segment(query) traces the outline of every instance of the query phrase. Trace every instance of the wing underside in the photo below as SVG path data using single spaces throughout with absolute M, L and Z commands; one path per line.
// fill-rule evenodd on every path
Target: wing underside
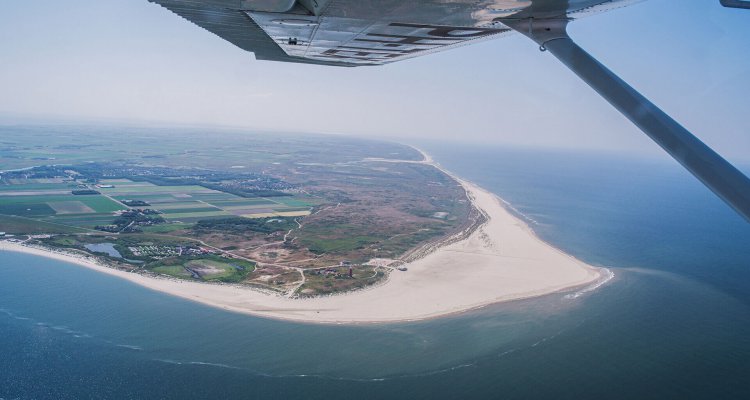
M 376 1 L 354 0 L 238 0 L 148 0 L 166 8 L 243 49 L 254 53 L 257 59 L 325 65 L 348 66 L 381 65 L 504 36 L 514 32 L 501 22 L 508 18 L 575 18 L 629 4 L 639 0 L 382 0 Z

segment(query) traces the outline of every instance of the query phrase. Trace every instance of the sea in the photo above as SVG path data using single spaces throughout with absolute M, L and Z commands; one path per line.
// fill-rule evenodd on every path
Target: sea
M 16 253 L 0 252 L 0 399 L 579 399 L 750 399 L 750 226 L 671 160 L 602 153 L 429 143 L 419 143 L 445 168 L 500 195 L 545 240 L 587 262 L 612 269 L 616 277 L 599 288 L 495 305 L 455 316 L 418 322 L 368 325 L 319 325 L 284 322 L 231 313 L 154 292 L 122 280 L 63 262 Z

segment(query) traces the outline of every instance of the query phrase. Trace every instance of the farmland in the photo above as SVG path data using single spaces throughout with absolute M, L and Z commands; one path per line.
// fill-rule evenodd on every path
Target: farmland
M 126 179 L 112 180 L 102 180 L 96 185 L 88 185 L 101 194 L 91 195 L 72 195 L 72 189 L 82 187 L 81 182 L 71 179 L 67 185 L 56 183 L 39 183 L 32 179 L 27 184 L 19 178 L 0 184 L 0 214 L 18 216 L 75 227 L 92 228 L 111 223 L 118 213 L 134 208 L 126 205 L 129 200 L 139 200 L 149 205 L 137 208 L 156 210 L 169 224 L 179 226 L 210 218 L 236 216 L 251 218 L 274 216 L 303 216 L 309 214 L 309 210 L 321 201 L 315 199 L 295 198 L 283 201 L 265 198 L 255 198 L 249 199 L 199 186 L 161 186 L 148 183 L 138 183 Z
M 181 186 L 160 186 L 148 183 L 138 183 L 127 180 L 109 180 L 105 179 L 100 181 L 100 191 L 105 195 L 121 202 L 126 202 L 130 200 L 140 200 L 150 205 L 144 207 L 160 211 L 167 220 L 174 222 L 190 223 L 208 218 L 233 216 L 242 216 L 250 218 L 272 215 L 282 216 L 290 212 L 303 212 L 300 216 L 308 214 L 311 207 L 319 201 L 312 199 L 295 199 L 293 205 L 289 205 L 271 198 L 246 198 L 195 185 Z

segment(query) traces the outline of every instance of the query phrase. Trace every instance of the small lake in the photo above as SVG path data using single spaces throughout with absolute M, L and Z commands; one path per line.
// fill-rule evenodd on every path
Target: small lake
M 114 248 L 114 244 L 110 243 L 100 243 L 96 244 L 87 244 L 83 246 L 90 251 L 100 253 L 105 253 L 112 257 L 119 258 L 123 258 L 121 254 Z

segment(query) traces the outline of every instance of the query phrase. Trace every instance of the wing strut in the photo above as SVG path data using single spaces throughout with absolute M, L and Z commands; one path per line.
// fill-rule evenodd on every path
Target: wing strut
M 724 201 L 750 222 L 750 179 L 629 85 L 575 43 L 566 33 L 568 19 L 528 19 L 502 20 L 504 24 L 525 35 L 538 43 L 542 51 L 549 51 L 637 126 Z

